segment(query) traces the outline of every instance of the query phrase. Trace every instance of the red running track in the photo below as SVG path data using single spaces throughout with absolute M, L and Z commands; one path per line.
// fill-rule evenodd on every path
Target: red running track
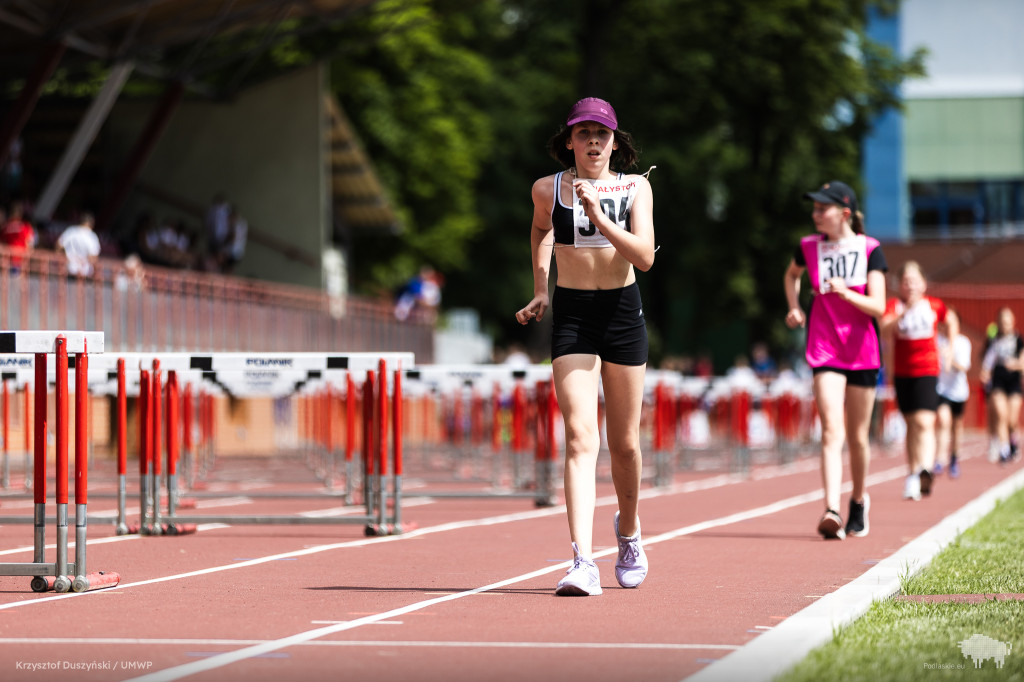
M 537 510 L 528 499 L 408 499 L 402 517 L 418 527 L 400 536 L 364 538 L 361 526 L 204 526 L 195 536 L 115 537 L 112 525 L 90 525 L 89 568 L 120 573 L 119 587 L 80 594 L 33 594 L 25 577 L 0 577 L 0 680 L 179 680 L 255 682 L 290 680 L 589 680 L 678 681 L 706 667 L 857 576 L 951 513 L 1020 469 L 990 463 L 978 454 L 964 460 L 960 479 L 937 478 L 934 495 L 919 502 L 902 501 L 903 456 L 878 450 L 872 465 L 870 536 L 825 543 L 814 532 L 822 508 L 820 474 L 815 460 L 756 469 L 750 478 L 677 472 L 672 488 L 645 488 L 640 514 L 652 571 L 640 589 L 622 590 L 614 582 L 613 495 L 609 484 L 601 484 L 594 538 L 605 594 L 590 598 L 556 598 L 552 590 L 571 557 L 563 506 Z M 234 472 L 247 485 L 224 484 L 225 498 L 193 513 L 282 514 L 337 506 L 321 500 L 271 500 L 236 497 L 261 486 L 260 472 Z M 20 500 L 4 499 L 0 508 L 0 561 L 31 560 L 31 526 L 2 524 L 3 515 L 32 513 Z M 116 507 L 112 498 L 93 497 L 90 515 Z

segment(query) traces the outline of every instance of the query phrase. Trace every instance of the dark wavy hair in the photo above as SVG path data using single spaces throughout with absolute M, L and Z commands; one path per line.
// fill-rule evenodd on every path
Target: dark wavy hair
M 609 165 L 611 170 L 618 172 L 623 172 L 637 165 L 639 157 L 639 151 L 630 133 L 618 128 L 614 133 L 617 148 L 612 152 Z M 571 128 L 563 126 L 547 143 L 548 151 L 551 157 L 558 161 L 567 169 L 575 166 L 575 153 L 565 146 L 571 135 Z

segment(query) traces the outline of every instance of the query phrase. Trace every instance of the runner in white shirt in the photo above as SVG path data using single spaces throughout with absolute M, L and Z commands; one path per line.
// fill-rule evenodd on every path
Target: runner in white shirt
M 959 476 L 958 450 L 962 439 L 964 406 L 971 394 L 966 372 L 971 368 L 972 345 L 968 337 L 960 333 L 959 319 L 952 309 L 947 308 L 946 320 L 937 337 L 937 344 L 940 363 L 940 373 L 937 386 L 939 397 L 936 463 L 934 473 L 939 474 L 944 468 L 952 479 Z
M 93 264 L 100 253 L 100 242 L 93 229 L 94 223 L 94 217 L 89 213 L 83 213 L 80 224 L 66 228 L 57 241 L 57 250 L 65 253 L 67 258 L 67 266 L 69 275 L 78 276 L 90 276 L 93 272 Z

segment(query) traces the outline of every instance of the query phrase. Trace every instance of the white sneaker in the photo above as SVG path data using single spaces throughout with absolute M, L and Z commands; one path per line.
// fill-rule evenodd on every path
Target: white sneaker
M 594 596 L 602 594 L 599 571 L 596 565 L 592 560 L 582 557 L 575 541 L 572 545 L 574 553 L 573 565 L 567 570 L 567 574 L 558 582 L 555 593 L 559 596 Z
M 618 556 L 615 571 L 617 581 L 623 588 L 634 588 L 640 585 L 646 577 L 648 570 L 648 561 L 642 546 L 640 530 L 632 537 L 621 537 L 618 531 L 620 514 L 617 510 L 614 517 L 614 530 L 618 544 Z
M 995 463 L 1000 461 L 1001 447 L 999 440 L 994 438 L 990 440 L 988 455 L 988 462 Z
M 921 492 L 920 479 L 918 474 L 911 474 L 906 477 L 903 494 L 903 498 L 905 499 L 917 501 L 921 499 Z

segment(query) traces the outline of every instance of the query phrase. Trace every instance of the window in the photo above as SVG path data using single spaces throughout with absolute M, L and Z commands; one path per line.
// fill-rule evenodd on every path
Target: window
M 1024 233 L 1024 180 L 989 180 L 970 182 L 958 181 L 910 182 L 911 223 L 913 234 L 922 237 L 977 236 L 988 233 L 1003 235 L 1010 233 Z

